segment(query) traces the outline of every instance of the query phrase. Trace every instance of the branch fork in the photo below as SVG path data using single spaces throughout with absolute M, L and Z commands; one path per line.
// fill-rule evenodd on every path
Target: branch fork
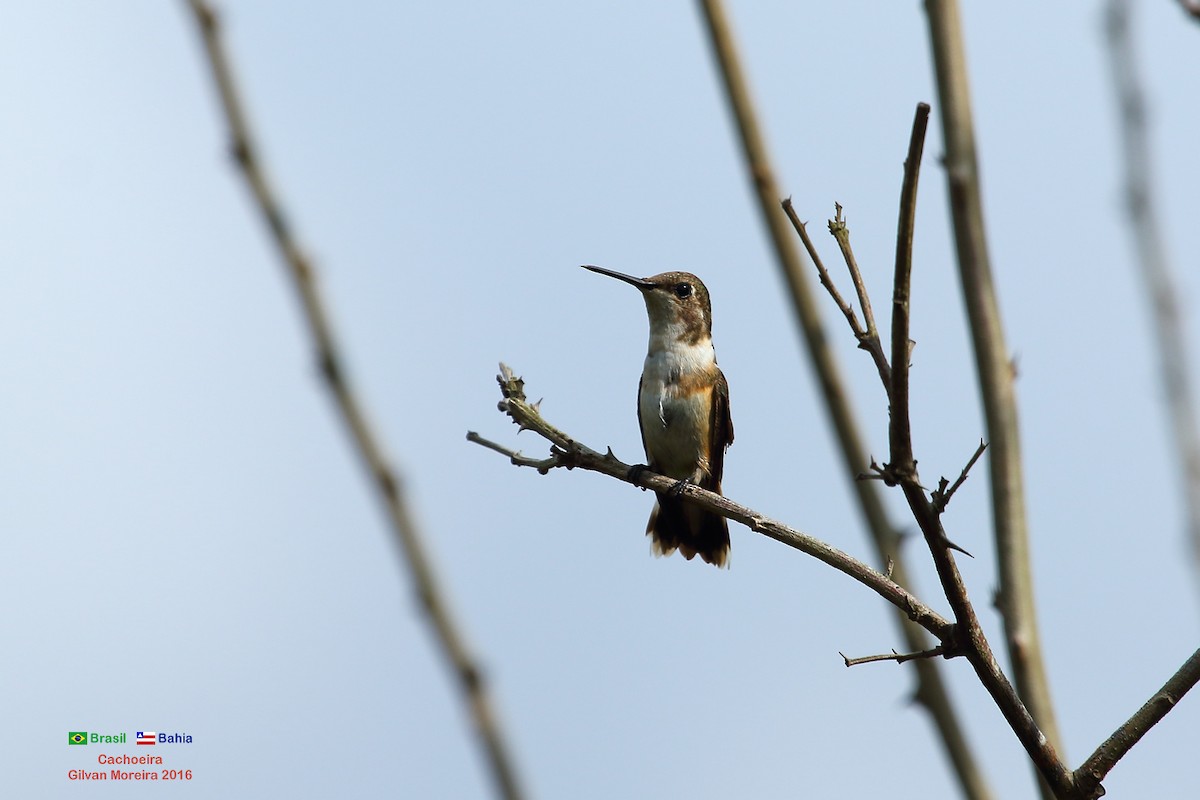
M 535 405 L 526 400 L 523 383 L 506 364 L 501 364 L 497 378 L 503 398 L 498 407 L 522 430 L 531 430 L 549 442 L 551 453 L 547 459 L 534 459 L 486 439 L 474 432 L 467 433 L 468 440 L 509 457 L 513 465 L 533 467 L 543 474 L 554 468 L 578 468 L 601 473 L 644 489 L 662 492 L 677 490 L 682 498 L 704 509 L 745 525 L 754 531 L 813 556 L 870 588 L 936 637 L 943 644 L 952 641 L 954 630 L 952 623 L 888 576 L 875 570 L 864 563 L 816 538 L 798 531 L 716 493 L 622 462 L 608 449 L 602 453 L 575 440 L 546 420 Z
M 607 448 L 603 454 L 577 441 L 545 420 L 536 406 L 525 399 L 524 382 L 502 363 L 498 379 L 504 398 L 498 406 L 522 430 L 532 430 L 550 443 L 550 457 L 536 460 L 470 432 L 467 440 L 508 456 L 513 465 L 532 467 L 542 474 L 559 467 L 600 472 L 648 490 L 667 491 L 680 487 L 682 498 L 818 559 L 870 588 L 935 637 L 939 644 L 928 650 L 853 658 L 841 654 L 847 666 L 882 661 L 901 663 L 934 658 L 966 657 L 1041 771 L 1054 777 L 1058 796 L 1075 800 L 1102 796 L 1100 781 L 1118 760 L 1200 680 L 1200 650 L 1075 772 L 1070 772 L 1058 758 L 996 662 L 964 589 L 933 503 L 911 480 L 900 484 L 928 542 L 945 589 L 957 620 L 948 620 L 903 587 L 884 574 L 825 543 L 712 492 L 658 474 L 623 463 Z M 980 446 L 964 474 L 983 451 Z

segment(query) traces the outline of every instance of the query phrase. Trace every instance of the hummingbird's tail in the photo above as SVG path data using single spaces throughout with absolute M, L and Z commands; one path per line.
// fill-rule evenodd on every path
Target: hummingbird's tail
M 689 561 L 698 554 L 702 560 L 719 568 L 727 567 L 730 544 L 727 521 L 724 517 L 706 512 L 666 493 L 658 493 L 658 502 L 650 517 L 646 533 L 652 537 L 652 549 L 655 555 L 667 556 L 677 549 Z

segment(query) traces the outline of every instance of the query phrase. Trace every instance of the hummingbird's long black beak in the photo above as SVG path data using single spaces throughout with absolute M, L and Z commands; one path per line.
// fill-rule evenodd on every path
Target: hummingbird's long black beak
M 585 269 L 626 282 L 642 290 L 653 288 L 656 285 L 650 281 L 596 266 L 584 265 L 580 265 Z

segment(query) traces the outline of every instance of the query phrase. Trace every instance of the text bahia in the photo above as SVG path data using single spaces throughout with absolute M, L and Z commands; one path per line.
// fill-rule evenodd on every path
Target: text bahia
M 188 734 L 172 733 L 173 734 L 163 733 L 158 733 L 158 741 L 160 744 L 167 743 L 192 743 L 192 736 Z

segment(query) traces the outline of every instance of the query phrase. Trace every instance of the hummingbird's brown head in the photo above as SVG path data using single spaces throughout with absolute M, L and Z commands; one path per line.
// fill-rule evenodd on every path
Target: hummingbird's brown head
M 638 278 L 596 266 L 583 265 L 583 268 L 624 281 L 638 288 L 642 293 L 649 315 L 652 338 L 658 335 L 669 340 L 694 345 L 711 338 L 711 304 L 708 291 L 700 279 L 691 273 L 675 271 L 662 273 L 648 278 Z

